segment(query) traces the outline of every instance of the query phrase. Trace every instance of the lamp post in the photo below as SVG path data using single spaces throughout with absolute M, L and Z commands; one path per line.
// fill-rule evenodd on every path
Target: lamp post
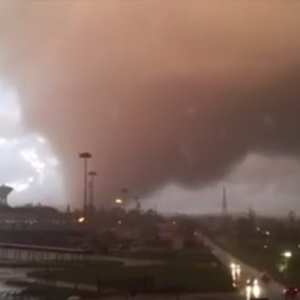
M 94 171 L 90 171 L 88 174 L 90 177 L 90 206 L 91 210 L 94 210 L 94 177 L 98 176 L 96 175 L 98 174 Z
M 289 261 L 292 256 L 292 252 L 288 251 L 285 251 L 282 255 L 284 256 L 285 260 L 285 277 L 287 281 L 288 278 L 288 273 Z
M 137 196 L 135 196 L 134 199 L 136 203 L 136 210 L 140 212 L 141 210 L 141 205 L 139 201 L 139 197 Z
M 126 203 L 128 203 L 128 196 L 129 192 L 127 188 L 122 188 L 121 191 L 122 195 L 123 193 L 122 200 L 122 204 L 124 204 L 123 208 L 126 209 L 125 206 Z
M 88 152 L 83 152 L 79 154 L 79 158 L 82 159 L 83 159 L 83 188 L 84 186 L 83 193 L 83 214 L 86 221 L 87 213 L 87 197 L 88 199 L 87 190 L 88 171 L 88 159 L 92 158 L 92 154 Z
M 123 204 L 123 200 L 119 198 L 117 199 L 115 199 L 115 203 L 118 205 L 122 205 Z

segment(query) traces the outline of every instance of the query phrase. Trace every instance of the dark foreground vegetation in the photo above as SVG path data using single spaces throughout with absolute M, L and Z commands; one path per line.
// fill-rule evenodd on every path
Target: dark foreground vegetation
M 68 282 L 74 285 L 79 284 L 86 284 L 97 287 L 99 291 L 105 291 L 109 290 L 120 291 L 128 291 L 132 290 L 142 293 L 179 292 L 228 292 L 233 291 L 231 279 L 227 269 L 222 266 L 208 251 L 201 246 L 193 250 L 178 250 L 180 251 L 161 249 L 162 250 L 154 249 L 135 251 L 131 253 L 127 251 L 121 254 L 132 259 L 138 258 L 140 263 L 142 258 L 148 261 L 146 265 L 126 265 L 113 263 L 108 263 L 97 266 L 93 265 L 77 267 L 76 266 L 54 270 L 42 270 L 31 272 L 29 276 L 54 282 L 59 281 Z

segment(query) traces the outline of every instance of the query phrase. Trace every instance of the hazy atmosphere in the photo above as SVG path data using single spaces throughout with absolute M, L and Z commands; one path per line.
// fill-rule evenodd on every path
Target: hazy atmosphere
M 89 167 L 98 173 L 95 186 L 98 203 L 110 203 L 125 187 L 131 196 L 139 196 L 147 207 L 156 207 L 164 211 L 179 211 L 187 213 L 215 212 L 221 210 L 222 186 L 227 185 L 229 210 L 240 211 L 253 207 L 262 213 L 286 214 L 289 209 L 300 209 L 300 113 L 300 50 L 299 19 L 300 3 L 295 1 L 169 1 L 87 1 L 14 1 L 0 2 L 0 147 L 1 183 L 11 184 L 16 190 L 12 197 L 14 203 L 38 202 L 60 206 L 70 203 L 77 205 L 82 204 L 82 163 L 77 156 L 80 151 L 89 151 L 94 155 Z

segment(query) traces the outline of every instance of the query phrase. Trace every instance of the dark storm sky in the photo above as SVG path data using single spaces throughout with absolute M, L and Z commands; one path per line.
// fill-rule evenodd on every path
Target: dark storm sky
M 107 201 L 115 196 L 123 186 L 143 198 L 169 183 L 189 188 L 197 188 L 222 179 L 252 152 L 270 155 L 276 160 L 280 155 L 298 159 L 300 142 L 300 97 L 300 3 L 293 1 L 119 1 L 4 1 L 0 2 L 0 70 L 1 78 L 17 88 L 21 103 L 27 129 L 40 132 L 49 139 L 63 166 L 67 192 L 74 201 L 79 201 L 81 193 L 81 166 L 77 156 L 79 151 L 87 149 L 94 154 L 93 167 L 98 173 L 97 195 Z M 265 175 L 272 179 L 274 170 Z

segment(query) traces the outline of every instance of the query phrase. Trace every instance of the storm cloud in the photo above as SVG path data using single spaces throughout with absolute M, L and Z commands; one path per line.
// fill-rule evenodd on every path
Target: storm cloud
M 58 1 L 15 1 L 0 2 L 0 73 L 2 80 L 16 88 L 21 102 L 25 125 L 28 131 L 33 130 L 41 133 L 49 139 L 63 167 L 66 186 L 71 201 L 81 201 L 81 164 L 78 158 L 78 152 L 88 150 L 94 154 L 90 167 L 98 172 L 97 193 L 100 200 L 108 202 L 119 193 L 121 188 L 126 188 L 134 194 L 143 197 L 170 183 L 191 188 L 197 188 L 222 179 L 250 153 L 255 152 L 276 157 L 280 155 L 298 158 L 300 153 L 300 97 L 300 22 L 299 17 L 300 3 L 293 1 Z

